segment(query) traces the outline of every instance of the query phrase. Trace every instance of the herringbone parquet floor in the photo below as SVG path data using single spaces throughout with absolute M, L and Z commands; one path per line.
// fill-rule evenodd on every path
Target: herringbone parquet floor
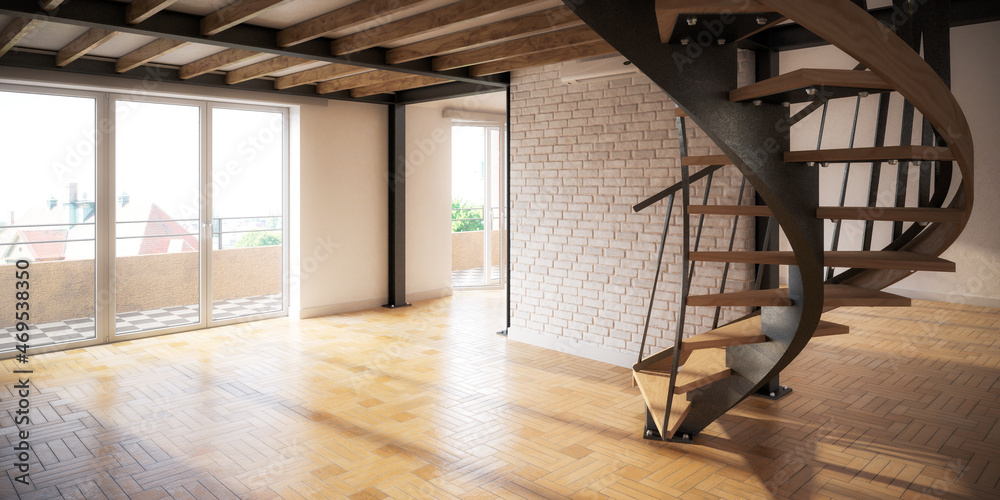
M 643 406 L 627 370 L 509 341 L 494 334 L 502 309 L 502 292 L 474 292 L 394 310 L 379 310 L 300 321 L 279 319 L 38 356 L 33 363 L 31 487 L 13 486 L 13 361 L 2 362 L 0 465 L 8 475 L 0 483 L 1 498 L 455 498 L 715 498 L 824 497 L 843 498 L 997 498 L 1000 473 L 1000 341 L 1000 310 L 917 301 L 911 309 L 842 309 L 827 318 L 853 326 L 851 335 L 818 339 L 782 376 L 795 391 L 780 401 L 748 400 L 700 435 L 693 446 L 642 441 Z

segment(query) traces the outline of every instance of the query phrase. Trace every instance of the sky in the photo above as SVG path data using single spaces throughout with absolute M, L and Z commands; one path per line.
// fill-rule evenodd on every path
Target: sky
M 95 200 L 95 140 L 96 103 L 93 98 L 54 96 L 24 93 L 0 92 L 0 222 L 7 223 L 12 210 L 17 214 L 42 205 L 52 197 L 65 203 L 69 184 L 77 183 L 80 197 Z M 131 201 L 155 203 L 176 218 L 196 217 L 199 201 L 201 157 L 201 110 L 198 106 L 120 101 L 115 103 L 115 135 L 116 197 L 127 192 Z M 211 164 L 214 192 L 214 217 L 255 217 L 281 214 L 282 114 L 217 108 L 212 110 L 212 147 Z

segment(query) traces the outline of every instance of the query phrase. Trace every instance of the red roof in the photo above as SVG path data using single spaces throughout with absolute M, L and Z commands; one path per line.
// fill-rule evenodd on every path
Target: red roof
M 18 240 L 23 243 L 40 242 L 49 242 L 56 241 L 56 243 L 47 243 L 27 244 L 25 246 L 36 262 L 47 261 L 56 261 L 65 259 L 65 249 L 66 245 L 65 241 L 60 241 L 67 239 L 68 230 L 64 229 L 57 229 L 53 230 L 17 230 Z

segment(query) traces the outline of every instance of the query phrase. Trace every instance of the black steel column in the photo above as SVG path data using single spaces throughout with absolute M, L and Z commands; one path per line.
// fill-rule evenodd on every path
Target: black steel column
M 388 105 L 388 169 L 387 174 L 388 192 L 388 302 L 383 307 L 392 308 L 409 306 L 405 298 L 406 289 L 405 284 L 405 195 L 406 169 L 405 165 L 406 147 L 406 123 L 405 105 L 399 104 Z
M 505 219 L 506 229 L 504 239 L 506 258 L 505 262 L 506 310 L 505 326 L 503 331 L 498 333 L 504 335 L 508 334 L 511 323 L 511 249 L 510 245 L 511 237 L 511 164 L 512 157 L 511 146 L 511 90 L 509 85 L 506 92 L 506 147 L 505 154 L 506 158 L 505 165 L 505 185 L 503 191 L 505 195 Z

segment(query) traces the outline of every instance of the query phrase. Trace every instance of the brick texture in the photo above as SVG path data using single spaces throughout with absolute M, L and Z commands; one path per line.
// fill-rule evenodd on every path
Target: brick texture
M 680 180 L 679 144 L 671 99 L 642 74 L 607 82 L 568 85 L 559 82 L 559 64 L 519 71 L 512 76 L 511 121 L 511 311 L 513 327 L 599 346 L 612 351 L 638 353 L 646 312 L 657 263 L 656 254 L 667 209 L 666 200 L 637 214 L 631 206 Z M 674 342 L 681 278 L 681 209 L 678 195 L 664 252 L 663 265 L 646 350 L 654 352 Z M 707 216 L 700 242 L 700 250 L 726 250 L 732 233 L 733 217 Z M 715 172 L 709 204 L 736 204 L 742 176 L 734 166 Z M 692 286 L 691 294 L 718 293 L 724 266 L 698 264 Z M 710 330 L 716 308 L 700 307 L 688 309 L 685 336 Z M 702 155 L 722 153 L 704 133 L 688 119 L 689 155 Z M 752 281 L 751 266 L 737 265 L 729 269 L 727 292 L 748 289 Z M 741 218 L 735 241 L 735 249 L 753 249 L 752 220 Z M 722 308 L 722 324 L 748 312 L 741 308 Z M 693 188 L 692 203 L 701 203 L 705 186 L 704 179 Z M 752 203 L 752 190 L 748 184 L 743 203 Z M 692 216 L 692 227 L 697 229 L 698 217 Z

